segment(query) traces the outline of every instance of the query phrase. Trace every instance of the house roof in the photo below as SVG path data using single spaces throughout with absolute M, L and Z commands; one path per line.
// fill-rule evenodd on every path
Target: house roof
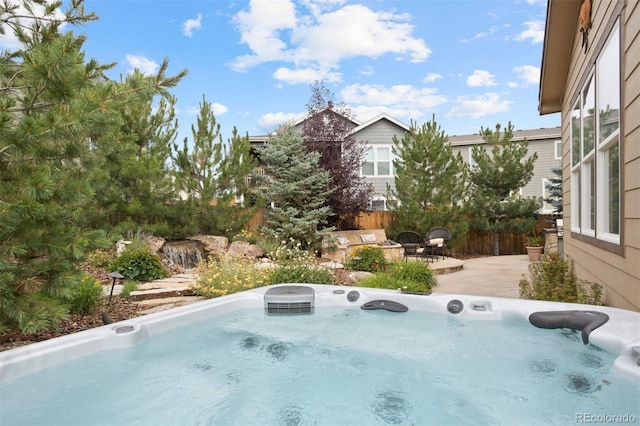
M 386 113 L 382 113 L 352 129 L 351 134 L 355 134 L 365 128 L 370 126 L 375 123 L 382 120 L 386 120 L 405 130 L 405 131 L 409 131 L 410 127 L 406 124 L 398 120 Z
M 520 141 L 525 139 L 528 141 L 543 140 L 556 138 L 560 140 L 561 134 L 561 127 L 559 127 L 524 130 L 517 130 L 513 132 L 513 141 Z M 484 143 L 483 137 L 479 134 L 474 134 L 470 135 L 450 136 L 448 138 L 449 143 L 453 146 L 457 146 L 472 145 Z
M 577 28 L 580 0 L 548 0 L 542 59 L 538 110 L 541 115 L 560 112 L 562 108 L 562 99 L 567 79 L 573 45 L 575 37 L 579 32 Z

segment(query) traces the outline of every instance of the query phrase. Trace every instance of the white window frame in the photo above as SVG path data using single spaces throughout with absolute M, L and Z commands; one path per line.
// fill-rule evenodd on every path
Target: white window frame
M 549 198 L 550 195 L 548 190 L 547 189 L 547 185 L 551 180 L 548 178 L 543 178 L 541 179 L 542 185 L 542 205 L 541 212 L 545 214 L 550 214 L 554 212 L 555 210 L 553 206 L 544 200 L 545 198 Z
M 373 174 L 364 174 L 363 169 L 364 163 L 369 161 L 363 161 L 360 171 L 361 176 L 366 177 L 394 177 L 394 169 L 393 165 L 394 155 L 392 149 L 392 145 L 374 145 L 369 147 L 367 154 L 372 154 L 373 160 L 371 161 L 373 164 Z M 386 149 L 388 152 L 388 160 L 383 161 L 386 163 L 388 162 L 389 168 L 389 174 L 379 174 L 379 163 L 382 163 L 378 158 L 378 149 Z
M 557 140 L 555 141 L 554 142 L 554 159 L 559 160 L 563 159 L 562 158 L 562 140 Z
M 581 88 L 570 114 L 570 130 L 571 198 L 571 231 L 578 234 L 616 245 L 620 245 L 620 238 L 622 231 L 621 186 L 622 160 L 619 155 L 621 143 L 620 120 L 622 106 L 619 94 L 621 81 L 620 74 L 621 61 L 620 54 L 620 18 L 618 17 L 600 50 L 585 82 Z M 610 106 L 618 111 L 617 126 L 609 135 L 600 135 L 603 127 L 601 122 L 603 105 L 609 99 L 600 99 L 602 93 L 616 93 L 618 105 Z M 617 147 L 618 151 L 618 194 L 609 194 L 609 168 L 608 155 Z M 611 197 L 617 197 L 618 214 L 617 223 L 618 233 L 611 233 L 606 230 L 611 211 Z M 591 149 L 587 152 L 585 131 L 587 118 L 593 120 L 593 139 Z M 579 153 L 574 153 L 574 122 L 579 121 Z M 615 67 L 613 75 L 615 75 L 614 88 L 601 92 L 601 86 L 605 80 L 608 84 L 612 82 L 610 68 Z M 588 86 L 593 92 L 585 103 L 585 93 Z M 579 109 L 579 117 L 574 117 L 575 112 Z M 574 164 L 574 156 L 580 159 Z M 592 109 L 589 100 L 594 101 Z

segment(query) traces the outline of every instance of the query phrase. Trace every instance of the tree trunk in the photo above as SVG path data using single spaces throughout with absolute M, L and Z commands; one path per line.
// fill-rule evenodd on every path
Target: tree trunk
M 496 256 L 498 256 L 500 251 L 499 242 L 499 235 L 501 235 L 497 232 L 494 232 L 494 236 L 493 253 Z

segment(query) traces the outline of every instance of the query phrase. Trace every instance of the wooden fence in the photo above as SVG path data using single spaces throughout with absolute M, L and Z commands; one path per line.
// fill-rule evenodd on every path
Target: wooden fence
M 468 231 L 467 235 L 463 238 L 459 240 L 455 247 L 450 250 L 452 254 L 469 255 L 492 255 L 494 238 L 492 233 Z M 392 212 L 386 211 L 376 211 L 368 213 L 362 213 L 356 220 L 357 227 L 361 229 L 377 229 L 382 228 L 388 231 L 391 227 L 393 216 Z M 526 254 L 525 244 L 526 234 L 500 234 L 499 238 L 500 250 L 500 254 Z M 552 215 L 540 215 L 537 222 L 535 229 L 536 234 L 540 234 L 544 228 L 552 227 Z M 263 212 L 259 211 L 247 224 L 247 229 L 251 229 L 255 226 L 264 225 Z

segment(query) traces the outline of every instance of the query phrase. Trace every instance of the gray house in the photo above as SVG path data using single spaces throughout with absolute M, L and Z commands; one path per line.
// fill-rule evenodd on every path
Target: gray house
M 552 168 L 561 166 L 562 153 L 561 132 L 561 127 L 527 130 L 517 130 L 513 132 L 513 141 L 528 140 L 528 153 L 536 152 L 538 156 L 534 169 L 534 175 L 530 182 L 521 189 L 521 197 L 547 197 L 546 183 L 553 175 Z M 485 143 L 479 134 L 471 135 L 449 136 L 449 141 L 452 145 L 454 154 L 460 152 L 464 160 L 473 167 L 473 160 L 471 154 L 473 146 Z M 540 213 L 553 213 L 553 207 L 544 202 Z
M 411 127 L 384 112 L 365 122 L 361 123 L 353 119 L 349 120 L 353 125 L 351 133 L 357 140 L 365 142 L 370 148 L 366 153 L 361 169 L 361 174 L 368 181 L 372 183 L 376 193 L 372 202 L 373 210 L 387 210 L 386 195 L 387 185 L 395 185 L 392 148 L 394 136 L 401 140 Z M 514 131 L 514 140 L 522 140 L 526 138 L 529 143 L 529 152 L 537 152 L 538 156 L 532 180 L 526 187 L 522 188 L 522 196 L 528 197 L 533 196 L 542 197 L 546 196 L 545 182 L 554 175 L 550 169 L 560 166 L 562 156 L 560 127 L 531 130 Z M 453 147 L 454 153 L 461 152 L 466 162 L 471 162 L 471 150 L 473 146 L 484 142 L 480 135 L 449 136 L 449 141 Z M 258 146 L 267 142 L 268 135 L 250 136 L 250 142 L 252 146 Z M 551 213 L 552 207 L 545 204 L 541 213 Z M 301 128 L 305 119 L 294 122 L 295 126 Z

